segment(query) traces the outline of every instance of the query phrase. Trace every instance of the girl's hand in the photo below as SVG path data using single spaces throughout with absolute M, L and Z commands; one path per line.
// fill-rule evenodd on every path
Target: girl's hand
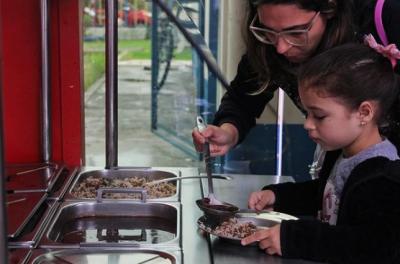
M 264 229 L 256 231 L 255 233 L 242 239 L 241 244 L 245 246 L 254 242 L 259 241 L 259 247 L 267 253 L 267 254 L 272 255 L 277 255 L 282 256 L 280 238 L 280 224 L 278 224 L 268 229 Z
M 264 209 L 273 210 L 273 205 L 275 202 L 275 194 L 270 190 L 264 190 L 262 191 L 252 192 L 249 197 L 248 202 L 248 207 L 257 211 L 260 211 Z
M 220 127 L 212 125 L 207 125 L 206 129 L 200 133 L 197 128 L 193 129 L 192 133 L 192 137 L 195 147 L 198 152 L 203 152 L 203 146 L 206 140 L 208 140 L 210 144 L 210 153 L 212 157 L 219 156 L 226 154 L 229 150 L 231 148 L 237 143 L 238 139 L 238 132 L 236 128 L 231 124 L 228 123 L 220 125 L 222 126 Z

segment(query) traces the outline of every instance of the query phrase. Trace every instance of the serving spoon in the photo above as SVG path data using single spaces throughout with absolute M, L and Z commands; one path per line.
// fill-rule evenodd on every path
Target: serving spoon
M 203 154 L 205 162 L 205 166 L 208 183 L 208 193 L 209 205 L 223 205 L 223 203 L 216 198 L 214 194 L 213 188 L 212 175 L 212 168 L 210 150 L 210 145 L 208 140 L 206 138 L 203 148 Z M 202 132 L 206 129 L 207 125 L 206 123 L 201 116 L 197 116 L 196 122 L 197 128 L 200 131 L 198 132 Z
M 145 185 L 149 186 L 150 185 L 155 185 L 161 183 L 172 181 L 188 179 L 205 178 L 209 177 L 207 176 L 196 175 L 194 176 L 184 176 L 178 177 L 180 176 L 174 177 L 166 178 L 145 183 Z M 228 176 L 218 175 L 213 175 L 212 177 L 215 179 L 232 180 L 232 177 Z

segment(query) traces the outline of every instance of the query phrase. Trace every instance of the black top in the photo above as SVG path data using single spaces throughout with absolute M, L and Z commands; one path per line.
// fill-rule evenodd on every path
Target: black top
M 330 263 L 400 263 L 400 161 L 392 161 L 382 157 L 376 157 L 364 161 L 355 167 L 351 173 L 345 185 L 341 196 L 337 221 L 335 226 L 315 220 L 283 221 L 281 225 L 281 248 L 283 257 L 296 258 L 302 258 L 319 261 L 326 261 Z M 322 198 L 327 179 L 332 168 L 340 152 L 328 152 L 319 179 L 301 183 L 288 183 L 267 186 L 263 189 L 270 189 L 276 194 L 276 203 L 273 208 L 277 211 L 298 215 L 315 215 L 322 207 Z
M 262 84 L 257 77 L 257 73 L 253 70 L 248 60 L 247 55 L 244 55 L 239 63 L 236 77 L 231 83 L 230 89 L 226 92 L 222 99 L 214 120 L 214 125 L 220 125 L 224 123 L 232 123 L 239 130 L 239 144 L 249 131 L 256 123 L 256 118 L 260 117 L 267 103 L 271 100 L 276 89 L 280 87 L 284 90 L 299 109 L 302 110 L 298 95 L 296 69 L 298 65 L 291 64 L 285 58 L 274 51 L 274 47 L 270 46 L 271 51 L 268 53 L 273 53 L 274 60 L 271 69 L 271 80 L 267 89 L 262 93 L 258 95 L 248 95 L 249 92 L 258 90 Z M 383 9 L 383 23 L 390 43 L 394 43 L 400 48 L 400 0 L 386 0 Z M 360 37 L 368 33 L 372 33 L 377 41 L 379 41 L 373 18 L 374 14 L 375 0 L 355 0 L 355 19 L 359 26 L 358 34 Z M 400 68 L 398 64 L 396 72 L 400 74 Z

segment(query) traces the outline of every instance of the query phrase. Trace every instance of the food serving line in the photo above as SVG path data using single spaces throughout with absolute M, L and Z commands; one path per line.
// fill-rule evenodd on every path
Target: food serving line
M 2 257 L 6 257 L 8 251 L 8 262 L 20 264 L 35 263 L 145 263 L 149 264 L 164 263 L 206 263 L 308 263 L 304 261 L 284 259 L 267 255 L 255 246 L 242 247 L 236 239 L 212 235 L 210 230 L 202 228 L 199 221 L 204 213 L 196 206 L 196 201 L 208 195 L 207 183 L 199 178 L 195 179 L 176 180 L 157 185 L 163 187 L 154 191 L 151 185 L 151 181 L 170 178 L 200 176 L 198 168 L 126 168 L 118 167 L 117 76 L 117 45 L 116 0 L 106 0 L 106 168 L 71 167 L 49 161 L 51 157 L 51 139 L 49 134 L 50 122 L 49 102 L 48 11 L 47 0 L 42 0 L 42 10 L 43 112 L 43 164 L 20 164 L 4 165 L 3 154 L 3 134 L 0 135 L 0 163 L 1 175 L 0 186 L 6 196 L 0 199 L 1 209 L 7 212 L 0 230 L 0 234 L 7 238 L 1 243 Z M 229 202 L 241 208 L 245 208 L 249 193 L 266 184 L 292 180 L 291 177 L 246 175 L 222 175 L 218 178 L 230 176 L 231 180 L 214 180 L 214 190 L 220 200 Z M 223 79 L 214 61 L 209 57 L 204 45 L 199 45 L 183 27 L 174 18 L 162 1 L 153 0 L 170 17 L 220 80 Z M 244 211 L 243 213 L 257 218 L 253 212 Z M 136 182 L 143 184 L 137 189 Z
M 54 184 L 52 189 L 42 192 L 15 192 L 14 195 L 22 195 L 27 200 L 8 204 L 9 216 L 30 209 L 30 214 L 26 213 L 26 219 L 9 217 L 9 254 L 12 263 L 244 263 L 309 263 L 304 261 L 284 259 L 267 255 L 255 246 L 242 247 L 236 240 L 219 238 L 199 229 L 198 219 L 202 217 L 203 213 L 194 202 L 208 192 L 206 181 L 199 179 L 188 179 L 169 182 L 176 188 L 176 192 L 166 197 L 143 198 L 143 190 L 125 188 L 126 193 L 121 189 L 100 188 L 96 197 L 88 198 L 76 196 L 78 187 L 89 178 L 125 181 L 129 178 L 141 178 L 149 181 L 178 176 L 182 177 L 199 175 L 198 168 L 138 168 L 107 170 L 96 168 L 82 168 L 78 170 L 69 170 L 65 177 L 57 177 L 63 183 Z M 283 177 L 252 175 L 228 175 L 232 180 L 214 179 L 215 191 L 219 198 L 230 202 L 242 208 L 246 208 L 247 195 L 265 184 L 280 181 L 290 181 L 291 177 Z M 109 191 L 113 194 L 122 192 L 124 198 L 107 196 Z M 20 223 L 18 228 L 10 229 L 16 222 Z M 139 197 L 128 197 L 133 193 L 139 193 Z M 45 169 L 38 169 L 35 174 Z M 14 229 L 19 231 L 11 234 Z

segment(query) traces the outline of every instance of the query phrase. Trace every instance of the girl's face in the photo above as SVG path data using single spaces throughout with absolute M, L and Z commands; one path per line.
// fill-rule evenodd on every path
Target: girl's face
M 308 132 L 309 137 L 318 144 L 320 144 L 323 149 L 328 151 L 330 150 L 343 149 L 344 153 L 349 156 L 353 155 L 364 148 L 364 141 L 363 135 L 365 128 L 361 123 L 361 116 L 358 110 L 351 111 L 338 97 L 329 97 L 321 96 L 312 88 L 303 89 L 300 87 L 299 92 L 301 101 L 307 112 L 307 117 L 304 123 L 304 127 Z
M 301 30 L 309 28 L 308 35 L 308 43 L 304 46 L 294 46 L 288 43 L 282 36 L 278 37 L 277 43 L 275 45 L 276 51 L 287 58 L 290 62 L 297 63 L 303 62 L 308 58 L 313 55 L 321 40 L 326 27 L 326 18 L 321 14 L 317 15 L 317 12 L 308 10 L 300 9 L 297 5 L 291 4 L 263 4 L 257 8 L 259 22 L 267 29 L 277 32 L 288 30 Z

